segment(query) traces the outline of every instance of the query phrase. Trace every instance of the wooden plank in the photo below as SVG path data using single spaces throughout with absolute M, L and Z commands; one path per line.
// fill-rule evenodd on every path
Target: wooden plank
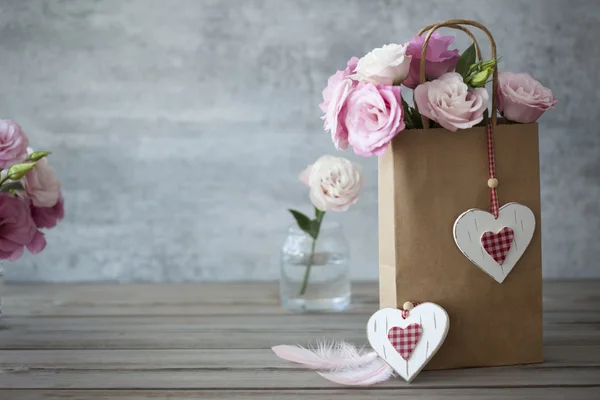
M 6 371 L 0 375 L 0 388 L 9 389 L 194 389 L 262 389 L 267 388 L 306 389 L 335 388 L 339 386 L 318 376 L 315 372 L 297 369 L 197 369 L 125 370 L 75 370 L 53 369 L 30 370 L 24 369 L 16 371 Z M 530 365 L 522 367 L 499 367 L 436 371 L 426 371 L 420 374 L 417 380 L 410 384 L 411 388 L 477 388 L 494 387 L 591 386 L 600 384 L 600 367 L 582 367 L 570 368 L 568 375 L 562 368 L 552 368 Z M 397 378 L 378 385 L 378 387 L 403 389 L 410 387 L 402 379 Z
M 276 283 L 228 283 L 212 284 L 201 283 L 197 284 L 162 284 L 158 285 L 144 284 L 127 285 L 111 284 L 73 284 L 6 285 L 6 293 L 3 297 L 3 306 L 7 315 L 18 316 L 89 316 L 198 315 L 249 314 L 288 314 L 279 305 L 278 288 Z M 600 294 L 597 289 L 600 285 L 598 280 L 586 281 L 548 281 L 544 283 L 544 307 L 546 312 L 561 311 L 595 311 L 600 303 Z M 361 282 L 353 284 L 353 306 L 345 313 L 372 313 L 378 309 L 378 293 L 377 284 L 373 282 Z
M 111 370 L 115 371 L 128 370 L 195 369 L 298 369 L 298 365 L 278 358 L 269 349 L 257 350 L 242 349 L 228 350 L 188 350 L 79 350 L 75 351 L 53 350 L 0 350 L 0 372 L 18 372 L 26 370 Z M 538 368 L 585 367 L 600 367 L 600 345 L 598 346 L 547 346 L 545 350 L 545 362 L 539 365 Z
M 200 399 L 205 400 L 228 400 L 240 398 L 248 400 L 278 399 L 285 400 L 361 400 L 372 398 L 383 400 L 390 399 L 423 400 L 496 400 L 518 399 L 537 400 L 594 400 L 600 398 L 600 385 L 590 387 L 517 388 L 455 389 L 420 389 L 404 388 L 400 390 L 375 387 L 369 388 L 354 388 L 311 390 L 291 390 L 279 389 L 275 392 L 267 390 L 169 390 L 113 390 L 109 391 L 103 390 L 20 390 L 16 391 L 0 390 L 0 399 L 7 400 L 137 400 L 161 399 L 180 400 Z
M 234 348 L 243 349 L 265 349 L 277 344 L 304 344 L 320 339 L 344 339 L 359 345 L 366 344 L 365 326 L 368 315 L 339 314 L 335 315 L 313 315 L 266 315 L 262 316 L 240 315 L 173 317 L 119 317 L 69 318 L 57 317 L 49 318 L 7 317 L 0 320 L 0 349 L 194 349 Z M 557 312 L 545 314 L 545 345 L 600 345 L 600 314 L 596 312 Z
M 166 316 L 183 315 L 262 314 L 289 314 L 286 310 L 282 309 L 279 302 L 279 291 L 277 283 L 200 283 L 196 284 L 133 284 L 129 285 L 107 284 L 86 284 L 70 285 L 66 284 L 8 285 L 3 303 L 7 315 L 18 316 L 77 316 L 162 315 Z M 369 282 L 353 284 L 353 304 L 345 313 L 365 312 L 370 313 L 378 310 L 377 285 Z

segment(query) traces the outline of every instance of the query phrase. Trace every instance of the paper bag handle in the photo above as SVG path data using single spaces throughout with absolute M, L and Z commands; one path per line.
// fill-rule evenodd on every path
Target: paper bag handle
M 481 54 L 480 46 L 472 32 L 467 28 L 463 26 L 459 25 L 447 25 L 446 28 L 459 30 L 463 32 L 470 38 L 474 45 L 476 57 L 477 61 L 482 61 Z M 419 31 L 417 35 L 420 36 L 427 31 L 434 27 L 437 24 L 432 24 L 423 28 Z
M 426 75 L 425 71 L 427 47 L 430 39 L 433 33 L 440 28 L 445 27 L 461 30 L 467 34 L 475 44 L 476 54 L 480 55 L 479 47 L 474 37 L 470 31 L 461 25 L 473 26 L 480 29 L 486 34 L 490 42 L 492 59 L 496 59 L 496 44 L 489 30 L 484 26 L 476 21 L 457 19 L 455 20 L 448 20 L 444 22 L 428 26 L 422 29 L 418 34 L 421 35 L 428 30 L 422 49 L 420 69 L 420 83 L 423 84 L 426 80 Z M 492 125 L 497 125 L 497 97 L 498 75 L 497 66 L 494 66 L 492 82 L 492 105 L 490 119 Z M 429 129 L 429 119 L 422 115 L 423 129 Z

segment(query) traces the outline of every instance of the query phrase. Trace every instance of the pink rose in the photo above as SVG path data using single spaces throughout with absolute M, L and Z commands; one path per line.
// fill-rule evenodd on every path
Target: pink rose
M 406 54 L 407 46 L 393 43 L 373 50 L 360 59 L 356 68 L 356 73 L 351 77 L 356 80 L 373 83 L 375 85 L 398 85 L 407 78 L 411 61 L 411 57 Z
M 54 170 L 49 164 L 46 158 L 44 158 L 36 162 L 35 168 L 28 173 L 22 180 L 23 185 L 26 195 L 32 202 L 35 207 L 51 207 L 56 204 L 60 196 L 61 184 Z
M 489 97 L 485 88 L 477 88 L 470 91 L 459 73 L 450 72 L 443 75 L 437 79 L 417 86 L 414 92 L 415 101 L 421 114 L 432 120 L 437 122 L 443 127 L 451 131 L 470 128 L 482 121 L 484 112 L 488 105 Z
M 301 175 L 308 179 L 307 183 L 310 189 L 310 197 L 311 201 L 315 207 L 322 211 L 345 211 L 358 200 L 363 183 L 362 168 L 358 165 L 344 158 L 326 155 L 321 157 L 313 164 L 308 167 Z
M 328 84 L 326 88 L 322 91 L 323 101 L 319 106 L 322 112 L 327 113 L 333 95 L 334 87 L 343 80 L 347 78 L 354 73 L 359 60 L 357 57 L 352 57 L 347 63 L 346 69 L 342 71 L 338 71 L 328 79 Z
M 26 246 L 31 253 L 36 254 L 42 251 L 46 245 L 45 237 L 37 228 L 31 216 L 27 201 L 7 193 L 0 193 L 0 259 L 7 259 L 11 261 L 19 259 L 22 255 Z
M 554 107 L 557 101 L 553 96 L 551 90 L 545 87 L 530 75 L 526 73 L 521 73 L 501 72 L 498 77 L 499 83 L 498 98 L 499 110 L 507 120 L 523 123 L 533 123 L 547 110 Z
M 448 48 L 454 41 L 454 36 L 441 36 L 438 32 L 434 32 L 430 38 L 427 49 L 425 69 L 427 79 L 431 80 L 439 78 L 443 74 L 454 70 L 460 55 L 458 49 L 449 50 Z M 420 83 L 420 68 L 422 49 L 425 39 L 426 34 L 419 36 L 415 36 L 408 42 L 407 55 L 412 56 L 408 78 L 402 83 L 407 87 L 413 89 Z
M 343 71 L 339 71 L 328 79 L 328 85 L 323 91 L 323 97 L 324 101 L 320 105 L 321 110 L 326 113 L 323 117 L 324 121 L 324 129 L 330 131 L 333 143 L 338 150 L 346 150 L 348 146 L 348 134 L 344 126 L 339 123 L 340 119 L 344 114 L 344 106 L 345 100 L 352 88 L 358 83 L 348 78 L 354 71 L 358 62 L 358 58 L 353 57 L 348 61 L 347 68 Z
M 389 142 L 401 131 L 405 128 L 403 110 L 401 102 L 401 86 L 376 86 L 367 82 L 361 82 L 347 97 L 343 122 L 348 132 L 348 142 L 353 148 L 355 153 L 362 156 L 383 155 Z
M 59 198 L 55 205 L 51 207 L 37 207 L 31 204 L 30 208 L 32 217 L 35 224 L 38 228 L 54 228 L 64 217 L 64 199 L 61 194 Z
M 29 142 L 28 138 L 22 131 L 21 127 L 16 122 L 9 120 L 0 120 L 0 168 L 6 168 L 23 161 L 27 158 L 27 149 Z

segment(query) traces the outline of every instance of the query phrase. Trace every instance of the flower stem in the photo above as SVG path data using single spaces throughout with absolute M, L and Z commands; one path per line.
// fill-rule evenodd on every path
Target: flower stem
M 308 285 L 312 264 L 313 266 L 316 245 L 322 221 L 325 215 L 325 212 L 320 210 L 315 207 L 315 218 L 312 222 L 314 226 L 311 236 L 313 238 L 311 246 L 311 251 L 307 263 L 306 268 L 301 287 L 299 292 L 299 296 L 303 296 L 306 292 Z
M 314 257 L 316 245 L 316 238 L 312 240 L 311 250 L 306 267 L 306 268 L 301 288 L 300 289 L 299 294 L 300 296 L 304 295 L 307 289 L 310 275 L 311 268 L 314 260 Z

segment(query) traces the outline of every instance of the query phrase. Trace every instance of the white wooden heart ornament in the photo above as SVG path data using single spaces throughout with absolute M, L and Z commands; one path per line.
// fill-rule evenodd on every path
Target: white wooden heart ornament
M 404 379 L 409 383 L 418 374 L 435 354 L 445 340 L 449 327 L 449 316 L 443 308 L 433 303 L 422 303 L 410 310 L 404 319 L 402 310 L 391 308 L 384 308 L 372 315 L 367 324 L 367 333 L 369 342 L 373 349 Z
M 515 202 L 506 204 L 499 209 L 499 214 L 497 219 L 489 212 L 478 209 L 470 209 L 459 216 L 455 222 L 453 232 L 455 242 L 462 253 L 477 266 L 501 284 L 512 270 L 527 248 L 533 236 L 535 229 L 535 217 L 530 208 Z M 502 248 L 499 237 L 513 237 Z M 489 245 L 489 240 L 497 240 L 496 244 Z M 486 249 L 482 243 L 487 243 Z

